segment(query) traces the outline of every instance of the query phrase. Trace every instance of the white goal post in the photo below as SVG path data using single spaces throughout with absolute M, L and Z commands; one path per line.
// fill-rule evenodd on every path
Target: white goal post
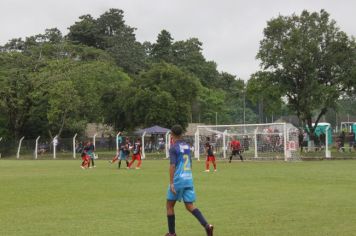
M 194 151 L 194 157 L 199 160 L 204 154 L 204 148 L 208 136 L 213 147 L 216 158 L 226 159 L 231 152 L 230 147 L 230 141 L 234 138 L 240 141 L 243 152 L 244 159 L 261 160 L 283 160 L 287 161 L 296 160 L 300 160 L 299 144 L 298 139 L 299 132 L 297 128 L 288 123 L 266 123 L 262 124 L 215 125 L 206 125 L 198 126 L 195 134 Z

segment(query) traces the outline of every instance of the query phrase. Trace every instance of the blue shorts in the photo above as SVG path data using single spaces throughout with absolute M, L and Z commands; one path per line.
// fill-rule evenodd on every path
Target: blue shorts
M 190 203 L 195 202 L 196 198 L 194 187 L 189 187 L 178 189 L 174 189 L 176 190 L 176 194 L 172 193 L 170 189 L 170 186 L 168 186 L 167 196 L 167 200 L 172 201 L 181 201 L 183 198 L 183 202 Z
M 118 159 L 123 160 L 127 160 L 128 156 L 124 155 L 126 156 L 120 156 L 120 158 Z

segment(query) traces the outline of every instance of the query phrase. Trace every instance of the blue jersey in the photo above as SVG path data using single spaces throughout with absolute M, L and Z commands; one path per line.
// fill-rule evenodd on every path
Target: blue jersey
M 192 164 L 192 163 L 190 151 L 190 146 L 183 141 L 178 141 L 169 149 L 170 163 L 171 165 L 175 165 L 175 167 L 174 180 L 173 178 L 175 188 L 178 189 L 182 188 L 193 187 L 192 168 L 191 170 Z
M 120 136 L 117 136 L 117 141 L 118 145 L 121 145 L 122 141 L 122 136 L 118 135 Z

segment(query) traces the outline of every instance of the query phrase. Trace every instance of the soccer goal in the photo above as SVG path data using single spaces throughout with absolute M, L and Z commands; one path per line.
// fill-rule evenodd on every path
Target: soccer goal
M 298 136 L 299 132 L 297 128 L 288 123 L 264 123 L 264 124 L 218 125 L 212 125 L 198 126 L 195 134 L 194 155 L 199 161 L 204 154 L 204 147 L 209 137 L 210 143 L 213 147 L 216 158 L 224 159 L 229 157 L 231 152 L 230 147 L 230 142 L 235 139 L 240 141 L 243 152 L 242 154 L 244 159 L 257 160 L 283 160 L 287 161 L 296 160 L 300 160 L 300 153 L 298 149 L 299 145 L 298 140 Z

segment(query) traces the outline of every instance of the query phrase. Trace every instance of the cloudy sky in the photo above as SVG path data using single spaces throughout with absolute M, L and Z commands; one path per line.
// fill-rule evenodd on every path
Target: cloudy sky
M 341 29 L 350 35 L 356 36 L 356 0 L 351 0 L 0 0 L 0 45 L 4 44 L 11 38 L 24 37 L 44 32 L 46 28 L 58 27 L 64 35 L 68 33 L 67 28 L 75 22 L 80 15 L 88 14 L 97 17 L 110 8 L 118 8 L 124 10 L 125 20 L 128 25 L 137 28 L 136 35 L 139 41 L 155 41 L 158 34 L 162 29 L 168 30 L 175 40 L 183 40 L 192 37 L 197 37 L 203 44 L 203 53 L 207 59 L 217 62 L 219 70 L 228 72 L 244 79 L 248 79 L 250 75 L 259 69 L 259 63 L 255 58 L 264 29 L 268 20 L 279 15 L 290 15 L 294 13 L 300 14 L 303 9 L 311 11 L 319 11 L 324 8 L 337 23 Z

